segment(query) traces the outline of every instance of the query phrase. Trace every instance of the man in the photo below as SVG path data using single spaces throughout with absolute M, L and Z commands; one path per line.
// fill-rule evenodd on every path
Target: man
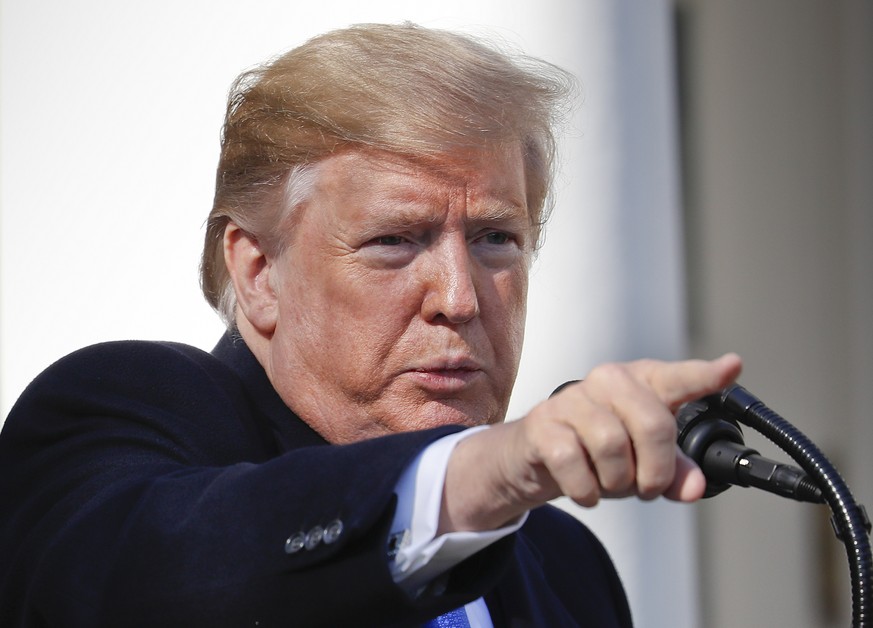
M 503 423 L 521 351 L 529 268 L 541 237 L 553 159 L 551 124 L 568 80 L 559 70 L 537 61 L 512 59 L 462 36 L 414 27 L 367 25 L 329 33 L 240 78 L 231 94 L 202 264 L 204 293 L 228 323 L 229 331 L 211 354 L 172 343 L 115 342 L 81 350 L 52 366 L 20 397 L 0 436 L 0 510 L 2 514 L 2 626 L 412 626 L 457 609 L 475 626 L 613 626 L 631 623 L 624 593 L 606 552 L 584 526 L 544 504 L 562 494 L 590 507 L 606 496 L 695 500 L 703 493 L 704 477 L 676 450 L 674 407 L 728 385 L 739 373 L 739 358 L 672 363 L 649 361 L 600 367 L 514 422 Z

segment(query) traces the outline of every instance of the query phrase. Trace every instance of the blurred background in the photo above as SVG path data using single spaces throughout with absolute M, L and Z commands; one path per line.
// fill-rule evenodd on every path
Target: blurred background
M 0 0 L 0 409 L 4 418 L 29 380 L 58 357 L 86 344 L 120 338 L 171 339 L 210 349 L 222 327 L 198 293 L 197 270 L 204 220 L 209 209 L 225 95 L 236 74 L 325 30 L 358 22 L 411 20 L 423 25 L 465 31 L 559 64 L 579 76 L 581 102 L 563 132 L 556 209 L 544 249 L 534 269 L 525 353 L 510 415 L 519 416 L 563 381 L 582 377 L 599 361 L 644 358 L 712 357 L 730 349 L 745 357 L 744 385 L 813 439 L 836 463 L 861 503 L 873 502 L 873 286 L 873 5 L 860 0 L 506 0 L 418 2 L 324 0 L 307 6 L 280 0 L 179 0 L 134 4 L 98 0 Z M 622 500 L 585 511 L 562 504 L 595 528 L 616 559 L 629 593 L 638 627 L 847 626 L 850 602 L 845 553 L 830 529 L 827 510 L 736 487 L 718 497 L 692 506 Z M 775 447 L 746 430 L 746 442 L 771 458 L 785 459 Z

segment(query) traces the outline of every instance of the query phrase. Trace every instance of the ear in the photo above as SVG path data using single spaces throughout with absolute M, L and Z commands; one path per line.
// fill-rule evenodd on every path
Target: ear
M 278 298 L 270 279 L 272 263 L 267 257 L 256 239 L 240 228 L 234 222 L 229 222 L 225 229 L 223 242 L 225 262 L 232 280 L 237 299 L 237 317 L 243 316 L 259 333 L 267 337 L 271 336 L 275 329 L 278 313 Z

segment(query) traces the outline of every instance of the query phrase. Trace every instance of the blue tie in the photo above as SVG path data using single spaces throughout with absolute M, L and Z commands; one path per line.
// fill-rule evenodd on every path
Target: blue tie
M 471 628 L 465 610 L 461 607 L 440 616 L 426 623 L 423 628 Z

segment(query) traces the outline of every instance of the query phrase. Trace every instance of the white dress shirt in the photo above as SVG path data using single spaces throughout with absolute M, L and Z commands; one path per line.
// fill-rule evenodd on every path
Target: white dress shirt
M 511 523 L 494 531 L 476 532 L 453 532 L 437 536 L 443 487 L 449 458 L 458 441 L 489 427 L 483 426 L 458 432 L 438 440 L 423 450 L 404 472 L 396 487 L 398 503 L 391 529 L 392 546 L 389 553 L 392 557 L 391 571 L 394 578 L 413 598 L 429 586 L 438 585 L 440 576 L 470 556 L 519 529 L 527 518 L 527 513 Z M 471 628 L 494 628 L 484 600 L 480 598 L 465 606 Z

